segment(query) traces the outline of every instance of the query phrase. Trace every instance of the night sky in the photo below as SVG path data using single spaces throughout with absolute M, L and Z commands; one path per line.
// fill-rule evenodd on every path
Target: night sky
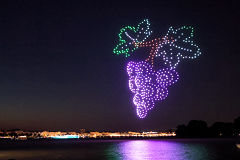
M 185 124 L 190 120 L 194 119 L 207 121 L 209 125 L 216 121 L 231 122 L 240 115 L 240 85 L 239 40 L 240 19 L 237 1 L 208 1 L 204 2 L 180 1 L 137 1 L 133 2 L 115 1 L 110 2 L 70 1 L 33 1 L 29 0 L 9 1 L 0 1 L 0 124 L 0 128 L 7 129 L 20 128 L 26 130 L 77 130 L 83 128 L 90 130 L 108 131 L 145 130 L 157 130 L 174 128 L 179 124 Z M 129 60 L 124 55 L 118 56 L 113 54 L 113 49 L 118 43 L 118 34 L 121 28 L 128 25 L 135 26 L 145 18 L 149 19 L 153 33 L 150 38 L 165 35 L 170 25 L 176 28 L 185 25 L 192 25 L 195 29 L 195 42 L 202 49 L 202 54 L 197 59 L 181 61 L 177 69 L 180 75 L 179 82 L 170 87 L 168 97 L 163 101 L 158 101 L 155 106 L 148 114 L 145 119 L 138 119 L 132 100 L 133 95 L 128 88 L 128 76 L 126 72 L 126 65 Z

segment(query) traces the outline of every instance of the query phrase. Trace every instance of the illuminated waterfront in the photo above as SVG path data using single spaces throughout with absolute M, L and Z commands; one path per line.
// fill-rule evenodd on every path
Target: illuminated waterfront
M 0 138 L 5 139 L 18 139 L 22 140 L 33 139 L 45 138 L 60 139 L 74 139 L 83 138 L 81 139 L 90 138 L 148 138 L 167 137 L 172 137 L 176 136 L 175 132 L 155 132 L 151 131 L 145 132 L 130 132 L 132 131 L 126 132 L 96 132 L 98 131 L 92 132 L 63 132 L 59 131 L 55 132 L 51 131 L 35 132 L 27 132 L 19 130 L 15 130 L 17 131 L 2 131 L 1 134 Z

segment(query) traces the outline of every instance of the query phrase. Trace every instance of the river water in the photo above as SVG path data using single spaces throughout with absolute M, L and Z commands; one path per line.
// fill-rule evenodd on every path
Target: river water
M 240 150 L 236 147 L 234 139 L 175 139 L 153 140 L 80 140 L 42 140 L 20 141 L 0 141 L 0 160 L 71 160 L 96 160 L 100 159 L 107 160 L 159 160 L 229 160 L 240 160 Z

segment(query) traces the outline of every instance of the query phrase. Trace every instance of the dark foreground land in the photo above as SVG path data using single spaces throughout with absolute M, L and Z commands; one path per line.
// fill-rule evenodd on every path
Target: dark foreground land
M 79 139 L 77 140 L 38 140 L 16 141 L 0 141 L 0 160 L 9 160 L 7 159 L 23 160 L 89 160 L 103 159 L 116 160 L 124 159 L 129 160 L 150 159 L 154 160 L 158 159 L 169 160 L 240 160 L 240 149 L 236 148 L 236 139 L 159 139 L 137 140 L 83 140 Z

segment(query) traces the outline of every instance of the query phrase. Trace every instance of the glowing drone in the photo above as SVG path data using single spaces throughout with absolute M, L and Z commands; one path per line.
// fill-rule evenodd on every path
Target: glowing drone
M 150 25 L 149 20 L 145 19 L 135 27 L 129 26 L 125 27 L 120 30 L 119 37 L 119 44 L 114 48 L 113 52 L 118 55 L 123 53 L 127 57 L 137 49 L 144 47 L 148 47 L 151 49 L 148 57 L 143 61 L 138 62 L 130 61 L 127 65 L 127 72 L 129 76 L 129 88 L 133 94 L 134 92 L 133 103 L 136 107 L 137 115 L 141 118 L 146 118 L 147 112 L 153 108 L 156 101 L 162 100 L 166 98 L 168 94 L 168 87 L 177 82 L 179 78 L 179 76 L 175 69 L 182 59 L 193 59 L 198 57 L 201 53 L 200 49 L 193 41 L 193 36 L 194 31 L 192 27 L 188 26 L 184 26 L 180 28 L 174 29 L 170 27 L 166 35 L 161 38 L 157 38 L 146 42 L 146 40 L 152 32 L 150 29 Z M 154 57 L 158 57 L 162 58 L 166 67 L 161 69 L 157 71 L 154 70 Z

